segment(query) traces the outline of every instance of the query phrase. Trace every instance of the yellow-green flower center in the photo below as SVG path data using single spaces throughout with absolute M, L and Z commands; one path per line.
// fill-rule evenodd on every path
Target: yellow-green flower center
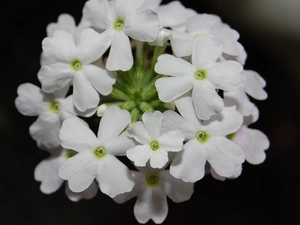
M 71 66 L 75 71 L 78 71 L 82 69 L 82 65 L 83 66 L 81 61 L 77 59 L 76 59 L 72 61 Z
M 51 101 L 49 104 L 49 109 L 52 113 L 57 114 L 59 114 L 61 109 L 61 106 L 59 102 L 57 101 Z
M 72 157 L 76 155 L 78 153 L 76 151 L 69 149 L 70 150 L 66 150 L 65 154 L 65 158 L 67 158 L 67 159 Z
M 154 151 L 158 150 L 160 147 L 159 143 L 156 141 L 152 141 L 150 144 L 151 149 Z
M 202 80 L 206 78 L 206 71 L 204 70 L 199 70 L 195 72 L 194 75 L 195 79 L 200 80 Z
M 145 177 L 146 183 L 148 186 L 153 187 L 158 186 L 160 182 L 160 177 L 159 173 L 151 172 L 149 173 L 147 173 Z
M 235 138 L 236 134 L 237 133 L 232 133 L 226 136 L 229 140 L 233 140 Z
M 113 26 L 115 30 L 119 31 L 123 30 L 124 26 L 124 19 L 119 17 L 119 18 L 116 19 Z
M 96 157 L 97 158 L 101 159 L 102 158 L 106 155 L 106 151 L 104 147 L 100 146 L 98 147 L 94 150 L 94 154 Z
M 199 142 L 204 143 L 209 139 L 209 135 L 204 131 L 200 130 L 202 131 L 200 131 L 196 134 L 196 138 Z

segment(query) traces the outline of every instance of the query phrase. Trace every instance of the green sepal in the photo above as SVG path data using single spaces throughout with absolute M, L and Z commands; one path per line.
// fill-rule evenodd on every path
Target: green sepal
M 130 111 L 131 119 L 132 117 L 132 122 L 134 123 L 139 120 L 140 114 L 140 110 L 136 107 L 134 108 Z
M 116 87 L 114 85 L 112 92 L 111 91 L 110 96 L 116 99 L 127 101 L 130 100 L 130 97 L 125 93 Z
M 154 109 L 149 103 L 145 102 L 141 102 L 139 106 L 139 109 L 143 112 L 154 112 L 155 110 Z

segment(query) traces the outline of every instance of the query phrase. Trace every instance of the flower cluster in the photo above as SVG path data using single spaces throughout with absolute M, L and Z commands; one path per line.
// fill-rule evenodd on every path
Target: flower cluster
M 122 203 L 137 196 L 133 214 L 139 223 L 145 223 L 151 219 L 156 223 L 163 223 L 168 213 L 167 197 L 176 202 L 181 202 L 189 199 L 193 193 L 194 183 L 209 174 L 217 180 L 234 179 L 242 173 L 242 163 L 261 164 L 266 158 L 265 152 L 269 147 L 269 139 L 259 130 L 248 127 L 258 119 L 258 109 L 250 99 L 265 100 L 268 94 L 263 90 L 266 84 L 264 80 L 257 72 L 243 69 L 247 56 L 246 52 L 238 40 L 240 35 L 216 15 L 198 13 L 176 0 L 163 5 L 160 0 L 88 0 L 84 6 L 81 21 L 77 26 L 74 19 L 70 14 L 60 14 L 58 21 L 47 26 L 47 35 L 42 42 L 41 67 L 36 76 L 41 84 L 41 88 L 29 83 L 22 84 L 18 87 L 15 105 L 19 112 L 27 116 L 36 116 L 37 120 L 29 127 L 29 133 L 40 149 L 48 151 L 51 156 L 38 164 L 34 172 L 35 179 L 41 183 L 40 190 L 46 194 L 54 193 L 66 180 L 65 191 L 70 200 L 75 201 L 93 198 L 99 190 L 113 199 L 116 203 Z M 84 120 L 88 117 L 94 117 L 94 120 Z M 98 126 L 97 130 L 92 129 L 93 125 Z

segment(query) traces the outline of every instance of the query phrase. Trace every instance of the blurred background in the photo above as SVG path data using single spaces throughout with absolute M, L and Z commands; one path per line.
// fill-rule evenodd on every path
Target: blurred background
M 259 225 L 280 224 L 293 225 L 300 224 L 298 156 L 299 146 L 300 60 L 300 0 L 186 0 L 181 2 L 187 7 L 192 8 L 200 13 L 218 14 L 222 20 L 240 33 L 240 42 L 245 48 L 248 54 L 245 68 L 257 71 L 267 82 L 266 90 L 269 96 L 266 101 L 255 101 L 260 111 L 260 118 L 252 127 L 260 130 L 267 135 L 271 143 L 264 163 L 256 166 L 244 163 L 242 175 L 237 179 L 223 182 L 215 180 L 209 176 L 196 183 L 194 194 L 189 201 L 177 204 L 169 200 L 169 214 L 163 224 L 204 224 Z M 133 215 L 134 198 L 121 206 L 100 192 L 94 199 L 73 203 L 65 196 L 63 188 L 51 195 L 46 195 L 40 192 L 39 187 L 40 183 L 33 180 L 34 167 L 48 155 L 37 148 L 28 131 L 29 127 L 37 118 L 23 116 L 15 108 L 14 101 L 17 96 L 16 90 L 20 84 L 29 82 L 40 86 L 36 76 L 40 66 L 39 61 L 41 50 L 41 43 L 46 34 L 46 26 L 51 22 L 56 22 L 60 13 L 69 13 L 79 22 L 85 0 L 18 1 L 6 1 L 1 7 L 1 67 L 0 72 L 2 77 L 0 110 L 1 154 L 1 178 L 0 223 L 4 225 L 26 224 L 33 225 L 56 225 L 131 224 L 138 224 Z

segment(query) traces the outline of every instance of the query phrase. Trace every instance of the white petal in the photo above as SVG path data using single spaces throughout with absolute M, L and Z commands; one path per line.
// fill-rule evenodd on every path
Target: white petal
M 168 197 L 172 199 L 173 201 L 177 203 L 189 200 L 190 199 L 192 194 L 193 194 L 194 184 L 192 183 L 185 182 L 179 179 L 177 179 L 170 175 L 170 172 L 165 170 L 160 173 L 161 177 L 162 181 L 163 179 L 164 191 Z
M 48 37 L 52 37 L 55 31 L 58 30 L 62 30 L 66 31 L 71 34 L 73 33 L 76 28 L 76 26 L 75 19 L 70 15 L 66 13 L 62 13 L 64 14 L 60 14 L 58 18 L 57 23 L 53 23 L 53 22 L 47 25 L 46 29 L 47 35 Z
M 178 58 L 174 56 L 166 54 L 165 54 L 158 56 L 158 60 L 155 66 L 155 71 L 156 73 L 164 75 L 177 76 L 191 75 L 192 76 L 194 74 L 195 68 L 188 62 L 187 61 L 180 58 Z
M 135 139 L 138 142 L 142 144 L 149 144 L 151 141 L 151 136 L 150 138 L 149 134 L 145 128 L 143 123 L 141 121 L 137 121 L 132 127 L 128 129 L 128 131 L 129 135 Z
M 155 82 L 155 86 L 158 92 L 159 98 L 161 101 L 165 102 L 169 102 L 173 101 L 179 97 L 183 95 L 192 89 L 194 82 L 193 78 L 192 80 L 189 74 L 184 76 L 176 77 L 166 77 L 160 78 Z
M 116 16 L 115 10 L 114 10 L 109 1 L 105 0 L 103 1 L 94 0 L 90 1 L 87 1 L 84 6 L 83 9 L 83 18 L 84 18 L 92 23 L 93 27 L 98 28 L 96 29 L 104 30 L 111 26 Z
M 145 112 L 142 117 L 144 126 L 147 131 L 149 135 L 152 140 L 156 140 L 160 136 L 161 132 L 163 118 L 163 114 L 159 111 L 154 111 L 156 112 Z
M 159 23 L 157 14 L 150 10 L 148 10 L 137 14 L 126 17 L 125 21 L 124 32 L 125 33 L 132 38 L 136 40 L 147 42 L 151 42 L 155 40 L 158 36 L 159 30 Z
M 224 109 L 218 114 L 211 117 L 208 121 L 204 121 L 202 125 L 206 127 L 206 131 L 211 135 L 216 136 L 225 136 L 229 134 L 233 133 L 240 129 L 243 123 L 243 116 L 237 111 L 236 110 L 234 106 L 232 107 L 224 107 Z
M 207 160 L 217 173 L 221 176 L 227 177 L 231 177 L 233 175 L 234 171 L 236 165 L 239 164 L 243 163 L 245 159 L 245 155 L 243 150 L 240 146 L 229 140 L 225 137 L 211 137 L 210 142 L 205 144 L 207 155 Z
M 238 112 L 239 111 L 242 115 L 247 116 L 248 116 L 253 112 L 255 105 L 252 103 L 242 87 L 241 87 L 236 90 L 227 92 L 228 91 L 225 91 L 223 92 L 224 100 L 225 105 L 229 105 L 231 106 L 235 105 Z
M 233 141 L 238 144 L 244 149 L 245 153 L 246 160 L 250 163 L 256 165 L 261 163 L 265 161 L 266 155 L 264 151 L 268 149 L 270 144 L 268 139 L 266 135 L 262 132 L 260 130 L 247 128 L 248 127 L 244 126 L 235 134 Z
M 163 126 L 163 130 L 165 130 L 167 132 L 171 130 L 178 129 L 182 132 L 183 132 L 186 138 L 190 139 L 194 138 L 198 130 L 199 129 L 196 129 L 179 115 L 179 114 L 173 111 L 169 110 L 168 110 L 163 113 L 164 117 Z
M 180 179 L 181 179 L 186 182 L 193 182 L 193 183 L 201 179 L 202 179 L 205 174 L 206 152 L 202 144 L 201 144 L 195 139 L 188 141 L 184 146 L 183 150 L 177 153 L 170 166 L 170 174 L 174 176 L 175 178 Z
M 202 35 L 197 37 L 194 41 L 194 45 L 192 57 L 192 63 L 195 68 L 199 70 L 202 69 L 206 69 L 216 62 L 218 58 L 222 55 L 222 44 L 219 42 L 214 41 L 209 37 L 205 35 Z
M 107 71 L 107 70 L 101 68 L 93 65 L 87 65 L 83 67 L 82 72 L 90 83 L 97 91 L 103 95 L 107 95 L 111 93 L 112 91 L 112 85 L 115 83 L 116 79 L 110 75 Z
M 125 1 L 121 0 L 114 0 L 112 3 L 116 11 L 119 16 L 122 16 L 126 18 L 127 15 L 134 16 L 142 5 L 144 1 L 145 0 L 129 0 Z
M 112 199 L 119 204 L 121 204 L 129 200 L 134 197 L 136 197 L 142 190 L 143 192 L 142 188 L 144 188 L 144 174 L 140 172 L 136 171 L 131 171 L 134 182 L 135 180 L 135 185 L 132 191 L 128 192 L 118 195 Z
M 75 74 L 75 72 L 71 67 L 69 63 L 54 63 L 56 64 L 44 65 L 42 66 L 38 72 L 37 76 L 42 85 L 42 90 L 46 92 L 53 92 L 57 90 L 65 87 L 70 84 Z
M 100 34 L 91 28 L 87 28 L 82 31 L 80 38 L 80 42 L 78 46 L 78 54 L 80 58 L 84 64 L 89 64 L 95 61 L 101 57 L 108 48 L 111 43 L 110 38 L 107 33 L 102 33 Z
M 45 194 L 50 194 L 58 190 L 61 186 L 64 181 L 63 179 L 58 176 L 58 169 L 62 162 L 62 158 L 60 157 L 50 157 L 42 161 L 35 167 L 34 174 L 34 179 L 37 181 L 41 181 L 40 190 Z
M 59 146 L 60 144 L 59 133 L 61 126 L 61 122 L 58 115 L 50 113 L 45 113 L 40 116 L 37 119 L 30 127 L 29 130 L 31 137 L 36 141 L 41 143 L 48 148 L 54 148 Z
M 100 100 L 99 94 L 93 87 L 82 73 L 78 73 L 74 76 L 73 85 L 73 98 L 74 104 L 78 110 L 82 111 L 86 111 L 87 109 L 94 108 L 97 106 Z
M 179 98 L 175 101 L 175 104 L 178 110 L 184 119 L 191 125 L 197 129 L 195 130 L 200 130 L 202 125 L 196 115 L 191 96 L 186 95 Z
M 118 107 L 119 106 L 113 105 L 109 107 L 108 107 L 104 113 L 104 114 L 100 122 L 98 131 L 98 135 L 97 135 L 99 140 L 102 145 L 105 145 L 111 141 L 117 138 L 123 130 L 124 130 L 131 120 L 131 118 L 130 114 L 127 110 L 123 110 Z
M 40 88 L 32 84 L 29 83 L 25 83 L 18 86 L 17 92 L 18 96 L 15 101 L 15 105 L 19 112 L 26 116 L 37 116 L 41 114 L 45 109 L 45 105 L 43 102 L 44 95 Z
M 162 189 L 158 188 L 145 188 L 143 192 L 139 195 L 134 207 L 134 214 L 138 222 L 143 224 L 147 222 L 151 219 L 156 223 L 159 224 L 163 222 L 167 216 L 168 210 L 168 208 L 166 196 Z
M 126 152 L 127 158 L 134 162 L 135 166 L 139 166 L 141 167 L 145 166 L 149 159 L 152 153 L 152 151 L 149 145 L 139 145 L 130 149 Z
M 114 71 L 120 70 L 125 71 L 127 71 L 132 67 L 133 63 L 133 59 L 129 37 L 121 31 L 119 32 L 113 32 L 112 37 L 112 41 L 110 49 L 108 58 L 106 64 L 106 66 L 107 70 Z
M 227 91 L 229 91 L 234 90 L 238 88 L 242 85 L 242 81 L 240 75 L 240 74 L 243 69 L 242 65 L 239 63 L 235 61 L 226 61 L 222 62 L 216 63 L 210 67 L 207 71 L 207 77 L 215 86 L 215 88 L 220 89 Z
M 77 57 L 77 50 L 75 44 L 75 42 L 73 36 L 69 33 L 65 31 L 61 30 L 56 30 L 53 35 L 53 37 L 49 37 L 45 38 L 42 42 L 42 47 L 45 54 L 51 56 L 49 57 L 54 58 L 59 62 L 69 63 L 70 62 L 75 58 Z
M 90 186 L 85 190 L 82 192 L 74 193 L 76 192 L 71 191 L 67 183 L 66 182 L 65 188 L 65 192 L 67 196 L 71 201 L 76 202 L 77 202 L 82 199 L 91 199 L 96 196 L 98 189 L 96 182 L 92 182 Z
M 222 110 L 224 106 L 224 104 L 223 100 L 218 94 L 215 89 L 215 88 L 211 82 L 207 81 L 199 81 L 195 82 L 193 90 L 192 95 L 193 102 L 197 116 L 200 119 L 205 120 L 209 119 L 212 115 L 216 114 Z
M 171 38 L 170 38 L 172 49 L 175 55 L 178 57 L 190 56 L 192 53 L 193 52 L 194 40 L 192 35 L 187 33 L 181 32 L 172 31 L 171 34 Z
M 245 70 L 241 73 L 242 81 L 243 79 L 244 88 L 247 94 L 248 94 L 252 97 L 259 100 L 264 100 L 268 97 L 267 93 L 263 88 L 265 87 L 266 83 L 264 79 L 256 72 L 251 70 Z
M 59 169 L 59 176 L 63 179 L 68 180 L 68 184 L 70 189 L 74 192 L 81 192 L 88 188 L 93 181 L 96 176 L 97 170 L 97 162 L 95 162 L 95 158 L 94 158 L 93 154 L 85 152 L 83 153 L 78 153 L 74 156 L 64 161 L 61 165 Z
M 144 11 L 149 9 L 153 10 L 159 7 L 162 1 L 163 0 L 145 0 L 139 9 L 138 12 Z
M 180 1 L 172 1 L 172 2 L 162 5 L 156 9 L 154 11 L 158 14 L 161 25 L 165 27 L 176 27 L 181 25 L 185 23 L 189 17 L 191 17 L 190 11 L 186 8 L 184 7 Z
M 134 182 L 131 174 L 128 168 L 120 161 L 114 156 L 108 154 L 102 159 L 101 163 L 101 167 L 100 165 L 98 169 L 97 181 L 99 182 L 99 186 L 102 192 L 106 194 L 112 198 L 119 194 L 120 194 L 131 191 L 132 190 L 134 186 Z
M 105 147 L 108 152 L 113 155 L 118 156 L 125 156 L 127 150 L 136 146 L 136 143 L 133 138 L 130 137 L 127 130 L 126 130 L 118 137 L 109 142 Z
M 190 33 L 196 33 L 200 31 L 209 31 L 213 27 L 216 25 L 221 24 L 221 19 L 219 16 L 210 14 L 205 14 L 198 14 L 189 19 L 186 24 L 187 30 Z
M 166 151 L 163 149 L 158 149 L 160 150 L 153 151 L 151 156 L 150 159 L 150 164 L 152 168 L 158 168 L 160 169 L 166 165 L 169 160 L 167 151 Z
M 183 142 L 185 138 L 184 134 L 179 130 L 173 130 L 163 134 L 158 138 L 158 142 L 161 148 L 166 151 L 175 152 L 181 151 L 183 146 Z
M 90 128 L 79 118 L 77 117 L 72 117 L 65 120 L 62 125 L 59 136 L 61 140 L 61 144 L 64 148 L 68 149 L 72 149 L 78 152 L 91 151 L 95 150 L 95 148 L 99 146 L 99 142 L 97 138 Z

